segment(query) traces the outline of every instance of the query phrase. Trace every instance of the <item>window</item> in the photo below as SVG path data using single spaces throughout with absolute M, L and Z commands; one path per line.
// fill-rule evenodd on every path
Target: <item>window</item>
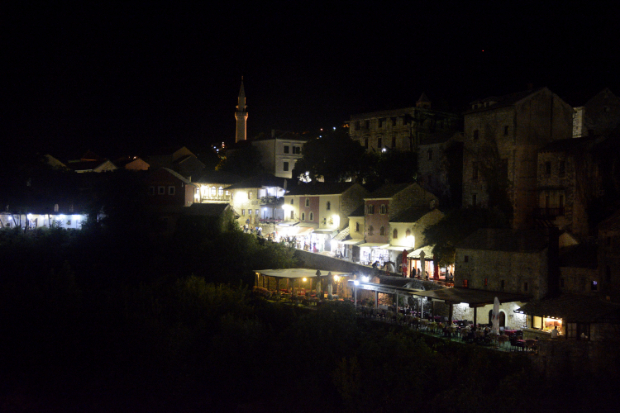
M 396 138 L 394 135 L 392 138 L 392 148 L 396 148 Z
M 465 263 L 469 262 L 469 256 L 465 255 L 464 257 L 464 261 Z
M 472 206 L 477 206 L 477 196 L 476 194 L 472 194 Z
M 242 209 L 242 216 L 245 216 L 245 209 Z
M 257 216 L 258 219 L 259 213 L 259 209 L 256 209 L 255 211 L 255 215 Z
M 524 284 L 523 288 L 524 292 L 528 292 L 529 288 L 528 282 L 524 282 Z
M 463 279 L 463 288 L 468 288 L 468 281 L 467 279 Z
M 223 195 L 223 189 L 224 188 L 220 187 L 218 189 L 218 195 L 221 196 Z
M 216 188 L 214 187 L 210 187 L 211 196 L 214 197 L 215 197 L 216 193 Z
M 472 164 L 472 179 L 474 180 L 478 180 L 479 176 L 479 173 L 478 162 L 474 161 Z
M 597 291 L 598 289 L 598 282 L 596 280 L 592 280 L 591 283 L 591 291 Z
M 382 225 L 380 228 L 380 236 L 385 236 L 385 229 Z
M 177 189 L 173 186 L 169 186 L 168 189 L 168 195 L 175 195 L 175 190 Z
M 285 162 L 287 161 L 283 162 L 283 171 L 289 171 L 289 162 Z
M 286 154 L 289 154 L 289 146 L 287 145 L 286 144 L 283 148 L 283 152 Z
M 503 291 L 505 287 L 505 280 L 500 280 L 500 290 Z
M 296 154 L 301 154 L 301 147 L 297 146 L 296 145 L 293 149 L 293 153 Z
M 371 235 L 372 236 L 374 232 L 374 229 L 372 225 L 370 227 L 369 225 L 368 231 L 368 235 Z
M 305 221 L 305 212 L 302 212 L 302 216 L 301 220 L 304 221 Z
M 484 286 L 487 287 L 488 285 L 488 278 L 485 278 L 484 281 Z
M 153 186 L 149 186 L 148 193 L 149 195 L 154 196 L 155 194 L 155 187 Z
M 370 215 L 374 214 L 374 205 L 372 204 L 368 204 L 367 207 L 367 214 Z
M 305 206 L 308 207 L 310 206 L 309 198 L 306 198 L 305 201 Z
M 331 203 L 328 201 L 326 205 L 326 209 L 329 210 L 331 209 Z
M 165 187 L 163 186 L 158 186 L 158 195 L 164 195 L 165 193 Z
M 509 126 L 507 125 L 505 126 L 504 127 L 504 136 L 507 136 L 509 133 Z
M 476 141 L 478 140 L 479 136 L 479 132 L 478 130 L 474 130 L 473 135 L 473 140 Z
M 293 220 L 294 220 L 294 211 L 290 211 L 290 219 Z
M 367 150 L 369 146 L 369 143 L 368 138 L 365 138 L 364 145 L 364 146 Z
M 433 153 L 431 149 L 428 150 L 428 156 L 427 154 L 428 161 L 432 161 L 433 157 Z
M 313 221 L 313 212 L 310 212 L 309 216 L 309 220 L 312 221 Z
M 380 150 L 382 147 L 382 138 L 378 138 L 378 142 L 377 146 Z
M 326 218 L 323 218 L 323 225 L 326 225 L 327 223 L 327 222 Z
M 248 191 L 248 199 L 252 199 L 252 191 Z
M 552 162 L 548 161 L 546 162 L 545 163 L 545 174 L 547 175 L 551 175 L 551 163 Z
M 398 231 L 399 230 L 395 229 L 393 231 L 393 239 L 397 239 L 398 237 Z
M 566 165 L 565 161 L 560 161 L 559 166 L 559 175 L 560 177 L 564 177 L 566 173 Z
M 248 209 L 248 215 L 252 215 L 252 209 Z
M 380 207 L 380 213 L 382 214 L 386 214 L 387 212 L 387 205 L 383 204 L 381 204 Z
M 360 226 L 359 222 L 356 222 L 356 224 L 355 231 L 359 233 L 360 231 Z
M 406 232 L 406 237 L 409 237 L 411 234 L 411 230 L 407 229 Z

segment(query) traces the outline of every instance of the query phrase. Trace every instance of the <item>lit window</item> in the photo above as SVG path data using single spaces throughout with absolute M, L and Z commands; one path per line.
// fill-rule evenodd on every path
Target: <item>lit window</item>
M 248 199 L 252 199 L 252 191 L 248 191 Z
M 242 216 L 245 216 L 245 209 L 242 209 Z
M 248 209 L 248 215 L 252 215 L 252 209 Z
M 463 279 L 463 288 L 468 288 L 468 281 L 467 279 Z

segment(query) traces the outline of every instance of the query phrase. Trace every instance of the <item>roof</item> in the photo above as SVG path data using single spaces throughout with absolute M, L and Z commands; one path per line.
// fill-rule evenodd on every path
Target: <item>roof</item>
M 502 107 L 511 106 L 547 88 L 543 87 L 544 88 L 532 89 L 512 93 L 501 96 L 492 96 L 470 102 L 470 106 L 477 104 L 482 104 L 483 107 L 469 110 L 465 112 L 466 114 L 490 110 Z M 488 106 L 484 106 L 484 104 L 488 104 Z
M 190 180 L 184 177 L 178 173 L 173 170 L 169 168 L 162 167 L 161 169 L 166 171 L 172 175 L 186 184 L 190 185 L 194 185 Z
M 423 91 L 417 102 L 429 102 L 430 104 L 430 101 L 426 94 Z
M 379 199 L 390 198 L 399 192 L 414 184 L 412 183 L 402 183 L 400 184 L 386 184 L 382 186 L 370 194 L 363 199 Z
M 433 249 L 435 245 L 426 245 L 420 248 L 419 248 L 408 254 L 408 258 L 420 259 L 420 253 L 423 251 L 426 259 L 432 259 L 433 255 Z
M 284 182 L 287 180 L 284 178 L 278 178 L 273 175 L 267 174 L 261 174 L 231 185 L 228 189 L 254 188 L 269 187 L 277 187 L 284 188 Z
M 292 195 L 296 196 L 301 195 L 325 195 L 342 194 L 357 183 L 351 182 L 344 183 L 299 183 L 295 186 L 291 186 L 285 195 Z
M 410 207 L 400 213 L 389 221 L 395 223 L 412 223 L 417 221 L 428 213 L 433 211 L 427 208 L 422 208 Z
M 231 173 L 220 171 L 210 171 L 202 174 L 199 178 L 192 181 L 196 183 L 207 184 L 233 184 L 242 181 L 242 178 L 237 175 Z
M 523 302 L 528 301 L 530 297 L 522 295 L 503 292 L 498 292 L 454 287 L 456 288 L 445 288 L 428 291 L 423 291 L 415 292 L 414 295 L 435 299 L 452 303 L 468 303 L 471 307 L 478 306 L 482 306 L 494 303 L 495 296 L 501 303 L 512 302 Z
M 364 217 L 365 215 L 365 207 L 363 204 L 361 205 L 348 215 L 350 217 Z
M 331 239 L 334 241 L 342 241 L 347 240 L 350 236 L 350 228 L 348 225 L 346 228 L 339 232 L 336 236 Z
M 218 217 L 222 215 L 226 209 L 227 209 L 231 206 L 227 203 L 194 203 L 189 207 L 184 210 L 185 215 L 200 216 L 207 216 Z
M 319 271 L 321 276 L 327 276 L 331 272 L 332 275 L 346 276 L 351 274 L 347 272 L 335 271 L 321 270 L 305 268 L 288 268 L 284 269 L 275 269 L 253 270 L 257 273 L 261 275 L 279 278 L 309 278 L 317 276 L 317 271 Z
M 594 244 L 582 244 L 561 248 L 559 252 L 559 267 L 587 268 L 596 269 L 598 266 L 597 261 L 597 246 Z
M 519 311 L 529 315 L 557 317 L 562 319 L 566 322 L 620 322 L 620 306 L 602 300 L 596 296 L 588 296 L 568 293 L 552 298 L 548 298 L 529 302 L 520 308 Z
M 516 252 L 537 252 L 546 248 L 548 244 L 548 240 L 545 231 L 539 229 L 531 230 L 496 229 L 486 228 L 482 228 L 457 244 L 456 248 L 464 249 L 497 251 Z

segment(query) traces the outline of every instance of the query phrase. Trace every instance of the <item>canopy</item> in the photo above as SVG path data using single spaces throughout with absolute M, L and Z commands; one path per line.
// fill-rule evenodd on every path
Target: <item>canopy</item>
M 365 243 L 358 246 L 361 248 L 365 247 L 374 248 L 378 248 L 385 249 L 389 247 L 390 246 L 389 244 L 381 243 Z
M 430 259 L 432 257 L 433 253 L 432 251 L 434 247 L 434 245 L 427 245 L 417 249 L 410 253 L 408 255 L 409 258 L 418 259 L 420 258 L 420 252 L 422 252 L 423 250 L 426 259 Z
M 317 277 L 317 269 L 301 268 L 288 268 L 286 269 L 275 269 L 253 270 L 258 274 L 265 276 L 280 278 L 287 278 L 292 279 Z M 351 274 L 348 272 L 335 271 L 323 270 L 319 270 L 321 276 L 327 276 L 331 271 L 331 275 L 346 276 Z
M 344 245 L 356 245 L 364 242 L 363 241 L 362 239 L 350 239 L 352 240 L 341 241 L 337 241 Z
M 482 306 L 495 303 L 494 302 L 496 296 L 501 303 L 510 302 L 524 302 L 529 301 L 531 297 L 523 295 L 510 293 L 479 290 L 460 288 L 444 288 L 435 290 L 415 292 L 414 295 L 443 301 L 455 304 L 460 303 L 468 303 L 472 307 Z

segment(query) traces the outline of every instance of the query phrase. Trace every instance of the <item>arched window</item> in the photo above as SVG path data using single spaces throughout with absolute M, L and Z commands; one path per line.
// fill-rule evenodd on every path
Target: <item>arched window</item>
M 410 229 L 407 229 L 406 232 L 406 237 L 408 237 L 412 234 L 411 233 Z
M 291 198 L 290 203 L 292 206 L 294 204 L 294 200 L 295 199 Z
M 310 206 L 310 203 L 309 198 L 306 198 L 305 201 L 305 206 L 308 207 Z
M 382 227 L 380 227 L 380 236 L 384 236 L 385 234 L 385 229 L 382 225 Z
M 223 187 L 219 187 L 218 191 L 218 195 L 221 196 L 223 195 Z
M 252 191 L 248 191 L 248 199 L 252 199 Z
M 370 227 L 369 225 L 368 231 L 368 235 L 372 236 L 374 231 L 374 229 L 372 225 Z
M 309 216 L 309 220 L 312 221 L 313 221 L 313 212 L 310 212 Z
M 302 212 L 302 219 L 300 220 L 305 221 L 305 212 Z
M 399 230 L 395 229 L 393 231 L 393 238 L 396 239 L 398 238 L 398 231 Z
M 331 208 L 331 204 L 328 200 L 326 207 L 327 210 L 330 210 Z
M 386 214 L 387 212 L 387 205 L 385 204 L 381 204 L 380 209 L 380 213 L 382 214 Z
M 356 232 L 360 232 L 360 226 L 359 222 L 356 222 L 355 232 L 356 230 Z

